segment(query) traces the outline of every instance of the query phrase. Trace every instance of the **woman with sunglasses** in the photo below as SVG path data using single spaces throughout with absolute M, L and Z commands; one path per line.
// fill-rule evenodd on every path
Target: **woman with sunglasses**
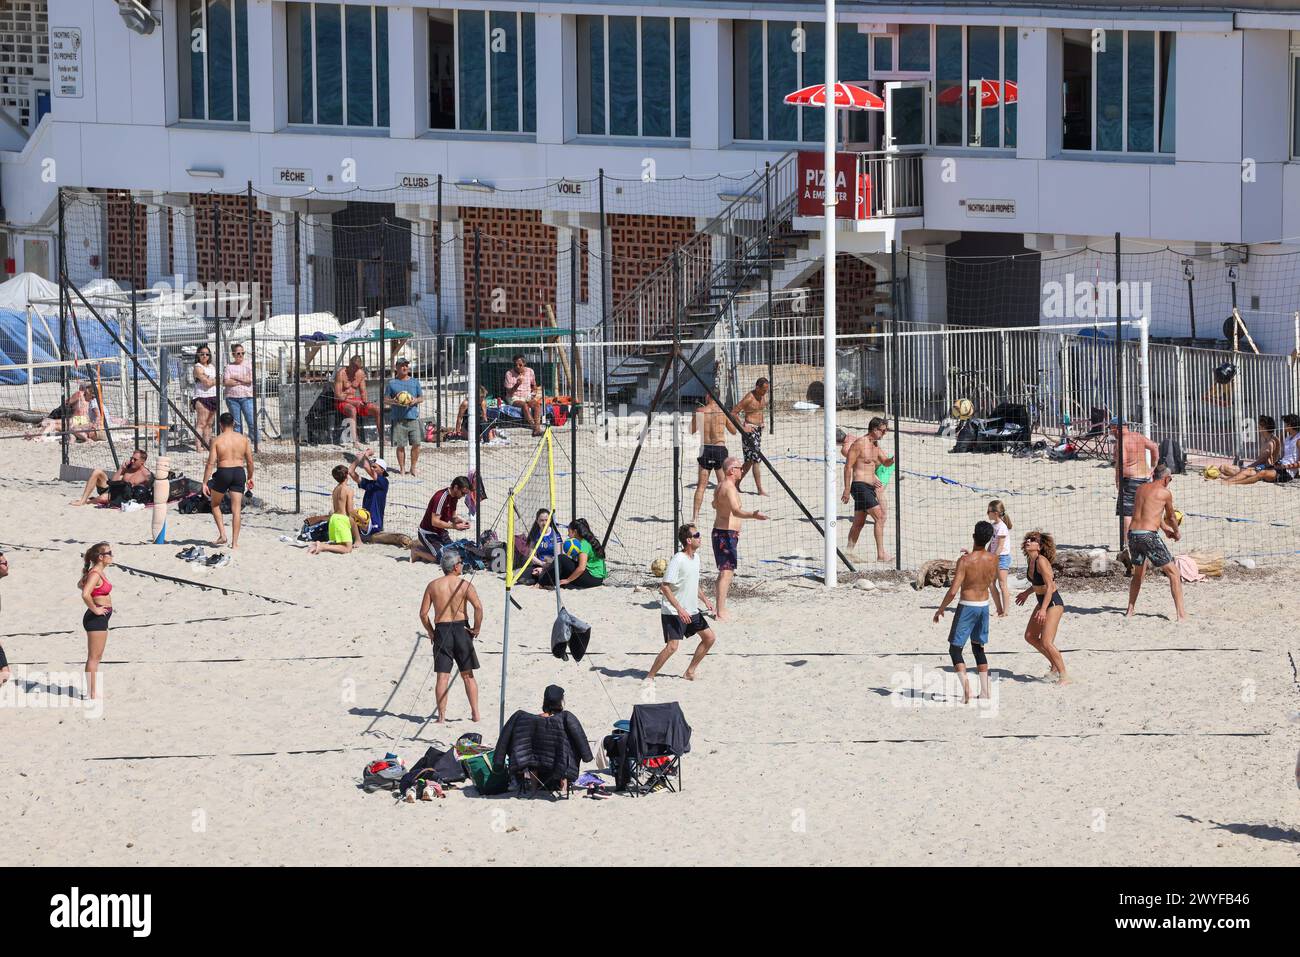
M 106 542 L 100 542 L 87 550 L 84 556 L 83 574 L 77 584 L 87 609 L 83 616 L 83 627 L 87 635 L 88 649 L 85 668 L 87 676 L 89 698 L 94 699 L 99 698 L 97 678 L 99 667 L 107 642 L 109 623 L 113 610 L 110 596 L 112 587 L 105 575 L 107 569 L 113 562 L 112 546 Z
M 210 348 L 205 345 L 199 347 L 196 354 L 193 375 L 194 391 L 191 405 L 196 417 L 196 428 L 205 447 L 210 445 L 213 419 L 217 411 L 216 384 L 216 369 Z
M 247 358 L 244 346 L 238 342 L 230 344 L 231 361 L 224 366 L 223 379 L 227 409 L 234 419 L 234 430 L 253 438 L 255 434 L 255 426 L 253 412 L 253 374 L 251 361 Z
M 1054 578 L 1053 562 L 1056 556 L 1056 548 L 1053 536 L 1046 532 L 1035 530 L 1024 535 L 1022 550 L 1027 560 L 1027 578 L 1030 585 L 1015 598 L 1016 604 L 1023 605 L 1032 594 L 1038 598 L 1024 634 L 1025 640 L 1048 660 L 1050 669 L 1043 679 L 1063 686 L 1071 683 L 1060 651 L 1056 648 L 1055 641 L 1065 608 Z

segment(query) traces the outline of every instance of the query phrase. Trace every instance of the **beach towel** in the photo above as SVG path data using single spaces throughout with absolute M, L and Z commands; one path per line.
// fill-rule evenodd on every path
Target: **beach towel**
M 1178 555 L 1174 560 L 1181 580 L 1185 582 L 1198 582 L 1207 580 L 1207 576 L 1202 574 L 1195 558 L 1189 555 Z

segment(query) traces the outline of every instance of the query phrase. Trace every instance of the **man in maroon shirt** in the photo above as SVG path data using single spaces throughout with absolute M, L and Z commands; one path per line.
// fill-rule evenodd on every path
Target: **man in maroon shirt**
M 455 514 L 459 500 L 469 493 L 471 486 L 467 477 L 459 476 L 454 479 L 449 486 L 436 493 L 430 500 L 417 531 L 417 542 L 411 546 L 411 562 L 438 562 L 441 549 L 451 542 L 449 530 L 463 531 L 470 529 L 470 523 Z

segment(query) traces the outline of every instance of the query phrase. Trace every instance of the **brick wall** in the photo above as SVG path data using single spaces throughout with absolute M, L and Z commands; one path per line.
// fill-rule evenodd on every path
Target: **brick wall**
M 460 212 L 464 228 L 464 312 L 467 328 L 472 327 L 475 306 L 473 238 L 475 226 L 481 230 L 481 286 L 479 290 L 482 329 L 544 326 L 549 324 L 543 307 L 549 304 L 556 308 L 558 318 L 563 311 L 557 307 L 557 230 L 541 221 L 539 210 L 462 207 Z M 499 298 L 501 311 L 493 312 L 494 289 L 504 293 Z
M 848 253 L 837 254 L 836 273 L 836 298 L 837 330 L 842 333 L 860 331 L 873 320 L 876 295 L 876 276 L 874 266 Z M 824 280 L 822 270 L 817 270 L 803 285 L 808 291 L 805 312 L 820 316 L 824 310 Z M 779 315 L 789 315 L 793 304 L 786 302 L 775 311 Z
M 148 241 L 147 232 L 147 207 L 142 204 L 131 205 L 129 190 L 102 190 L 104 196 L 106 240 L 104 276 L 133 286 L 138 289 L 146 286 Z M 132 272 L 131 229 L 132 212 L 135 220 L 135 268 Z
M 191 194 L 191 214 L 195 216 L 195 241 L 198 282 L 244 282 L 248 280 L 248 257 L 247 200 L 244 195 Z M 263 301 L 269 301 L 272 278 L 272 220 L 269 212 L 257 209 L 255 204 L 253 228 L 253 281 L 261 284 Z M 217 206 L 221 207 L 221 264 L 217 262 L 212 209 Z
M 626 296 L 648 275 L 668 258 L 672 252 L 686 242 L 696 231 L 694 217 L 648 216 L 625 214 L 611 214 L 607 218 L 610 234 L 611 308 L 616 309 Z

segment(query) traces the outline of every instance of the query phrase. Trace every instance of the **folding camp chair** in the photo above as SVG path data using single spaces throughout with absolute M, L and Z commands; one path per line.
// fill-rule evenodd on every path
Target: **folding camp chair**
M 629 766 L 630 780 L 628 789 L 636 796 L 650 793 L 664 787 L 670 792 L 676 793 L 681 790 L 681 756 L 665 754 L 631 759 Z
M 677 702 L 634 706 L 627 734 L 620 736 L 619 744 L 623 753 L 616 758 L 616 779 L 620 788 L 639 796 L 662 788 L 674 793 L 682 788 L 682 756 L 690 751 L 691 730 Z
M 1079 432 L 1067 435 L 1065 442 L 1072 446 L 1077 456 L 1097 458 L 1107 461 L 1111 461 L 1113 443 L 1108 429 L 1110 416 L 1106 408 L 1094 407 L 1090 411 L 1089 421 L 1085 429 Z

